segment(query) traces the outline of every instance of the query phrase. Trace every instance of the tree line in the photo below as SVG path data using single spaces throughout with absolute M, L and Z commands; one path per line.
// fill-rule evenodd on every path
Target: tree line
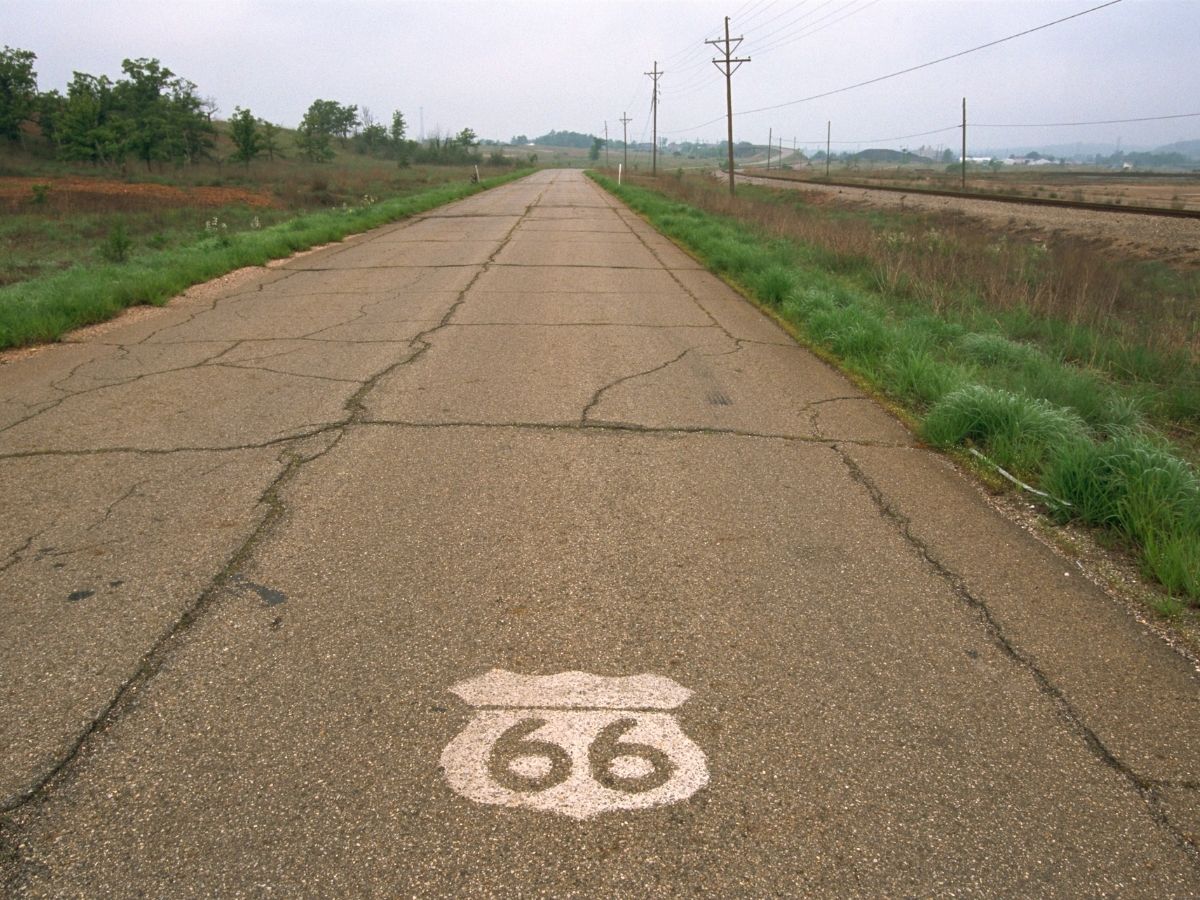
M 215 101 L 198 96 L 196 85 L 162 65 L 158 59 L 127 59 L 122 62 L 122 77 L 115 79 L 76 71 L 64 94 L 57 90 L 38 92 L 34 52 L 5 46 L 0 53 L 0 138 L 24 142 L 26 123 L 33 123 L 59 159 L 122 168 L 132 159 L 151 167 L 156 163 L 194 164 L 214 157 L 216 144 Z M 263 156 L 273 161 L 293 150 L 302 158 L 314 162 L 329 162 L 336 154 L 335 145 L 363 154 L 409 163 L 481 163 L 478 136 L 468 127 L 451 137 L 435 136 L 424 144 L 408 138 L 403 114 L 396 109 L 387 123 L 377 121 L 368 108 L 321 99 L 313 101 L 292 135 L 291 147 L 285 148 L 280 126 L 255 116 L 250 109 L 236 107 L 228 123 L 233 149 L 230 159 L 247 164 Z

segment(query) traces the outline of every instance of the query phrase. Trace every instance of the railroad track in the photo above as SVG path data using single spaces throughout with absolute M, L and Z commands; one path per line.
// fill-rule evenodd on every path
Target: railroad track
M 737 171 L 738 176 L 782 182 L 798 185 L 833 186 L 927 196 L 940 196 L 952 198 L 1037 206 L 1045 206 L 1113 213 L 1120 213 L 1191 219 L 1200 219 L 1200 210 L 1182 210 L 1167 208 L 1108 204 L 1060 199 L 988 194 L 927 188 L 917 188 L 827 180 L 816 181 Z

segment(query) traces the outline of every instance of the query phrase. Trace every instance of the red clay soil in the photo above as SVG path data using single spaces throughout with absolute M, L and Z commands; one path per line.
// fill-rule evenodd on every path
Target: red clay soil
M 30 208 L 35 198 L 34 185 L 48 185 L 44 203 L 54 210 L 102 211 L 106 209 L 130 210 L 185 206 L 200 207 L 219 207 L 240 203 L 259 208 L 274 206 L 277 202 L 269 193 L 230 187 L 180 187 L 150 183 L 129 183 L 123 181 L 73 176 L 62 178 L 0 177 L 0 207 L 11 211 Z

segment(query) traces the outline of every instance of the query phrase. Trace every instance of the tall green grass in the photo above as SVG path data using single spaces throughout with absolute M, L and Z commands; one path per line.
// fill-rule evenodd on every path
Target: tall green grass
M 642 187 L 621 185 L 596 174 L 591 176 L 722 275 L 771 308 L 843 366 L 913 412 L 927 441 L 942 448 L 972 447 L 1058 498 L 1053 510 L 1057 516 L 1112 530 L 1140 552 L 1145 570 L 1174 594 L 1200 606 L 1200 482 L 1193 468 L 1144 422 L 1145 398 L 1137 384 L 1123 383 L 1015 336 L 1057 328 L 1053 323 L 1024 318 L 1024 329 L 1001 333 L 1002 323 L 970 308 L 938 311 L 912 299 L 906 290 L 898 297 L 881 285 L 864 284 L 853 259 L 839 258 L 822 249 L 769 236 L 735 218 L 705 212 Z
M 207 235 L 186 246 L 134 255 L 125 262 L 84 266 L 0 288 L 0 349 L 56 340 L 71 329 L 105 320 L 131 305 L 161 304 L 193 285 L 245 266 L 253 266 L 423 212 L 527 175 L 524 169 L 479 182 L 442 185 L 411 195 L 362 206 L 303 215 L 269 227 L 232 233 L 223 232 Z

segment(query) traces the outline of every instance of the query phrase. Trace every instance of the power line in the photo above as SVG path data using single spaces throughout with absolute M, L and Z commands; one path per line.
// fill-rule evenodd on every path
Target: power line
M 799 0 L 801 1 L 786 10 L 752 28 L 746 30 L 744 34 L 750 34 L 793 12 L 797 9 L 806 4 L 810 0 Z M 782 28 L 787 26 L 779 26 Z
M 943 128 L 911 134 L 881 138 L 875 138 L 865 139 L 832 141 L 832 143 L 845 144 L 880 143 L 884 143 L 905 140 L 913 138 L 930 136 L 947 132 L 959 130 L 960 126 L 956 125 Z M 807 141 L 803 143 L 818 143 L 818 141 L 807 142 Z
M 1016 39 L 1119 3 L 1124 0 L 1109 0 L 1105 3 L 1059 19 L 934 60 L 841 88 L 797 100 L 755 109 L 743 111 L 740 115 L 772 110 L 837 94 L 923 69 Z
M 1098 125 L 1124 124 L 1192 118 L 1200 118 L 1200 112 L 1132 118 L 1078 122 L 1031 123 L 971 123 L 971 127 L 1010 128 L 1063 127 L 1078 127 Z M 831 142 L 843 145 L 879 143 L 879 144 L 930 136 L 960 130 L 961 124 L 921 132 L 885 137 L 842 139 Z M 801 140 L 797 139 L 802 144 L 816 144 L 825 142 L 825 137 Z M 680 134 L 683 132 L 670 132 L 670 134 Z
M 794 34 L 802 31 L 843 11 L 848 7 L 855 5 L 860 0 L 848 0 L 846 2 L 816 19 L 812 21 L 801 24 Z M 764 42 L 760 50 L 774 45 L 789 38 L 792 34 L 782 34 L 787 28 L 782 28 L 759 38 Z M 810 18 L 814 14 L 829 4 L 824 3 L 799 20 Z
M 797 17 L 784 24 L 779 26 L 767 33 L 758 37 L 758 40 L 766 41 L 771 39 L 775 36 L 801 22 L 807 20 L 834 1 L 832 0 L 824 0 L 815 7 L 809 10 Z
M 778 39 L 770 43 L 756 52 L 760 54 L 767 53 L 796 42 L 826 29 L 864 11 L 879 2 L 879 0 L 869 0 L 863 5 L 829 21 L 825 21 L 853 4 L 853 2 L 841 7 L 828 15 L 808 24 L 798 32 Z M 824 24 L 817 26 L 821 22 L 826 22 Z
M 758 8 L 753 11 L 747 11 L 744 15 L 744 24 L 749 25 L 752 23 L 775 4 L 778 0 L 767 0 L 766 4 L 761 6 L 761 0 L 759 4 L 755 4 Z
M 745 115 L 778 109 L 823 98 L 880 82 L 942 63 L 1028 35 L 1123 2 L 1123 0 L 1108 0 L 1106 2 L 1071 15 L 1001 38 L 933 60 L 843 87 L 802 98 L 740 112 L 736 115 Z M 721 116 L 701 124 L 689 127 L 684 131 L 693 131 L 721 121 Z
M 972 123 L 972 127 L 1013 128 L 1062 127 L 1072 127 L 1096 125 L 1124 124 L 1187 118 L 1200 117 L 1200 112 L 1195 113 L 1178 114 L 1122 119 L 1081 122 L 1038 123 L 1022 124 L 1007 123 L 1003 124 L 990 124 Z

